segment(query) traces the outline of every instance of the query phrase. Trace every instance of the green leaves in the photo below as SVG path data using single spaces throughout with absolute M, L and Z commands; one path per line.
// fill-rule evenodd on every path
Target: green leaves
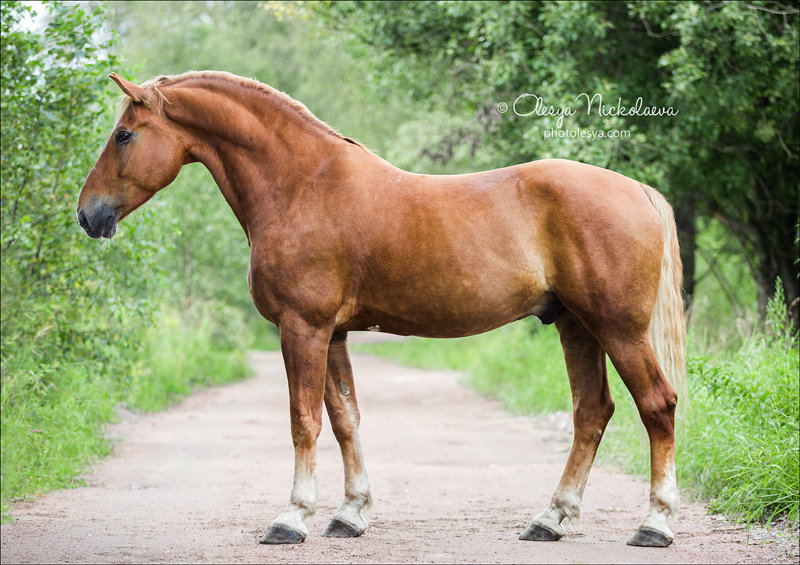
M 88 9 L 56 2 L 36 6 L 36 11 L 47 9 L 42 30 L 22 28 L 19 22 L 34 9 L 17 2 L 2 2 L 2 137 L 2 197 L 0 203 L 2 262 L 2 346 L 3 506 L 9 496 L 66 483 L 90 453 L 104 452 L 100 426 L 112 410 L 119 381 L 134 363 L 144 331 L 153 314 L 148 286 L 157 270 L 155 253 L 128 239 L 109 248 L 87 238 L 76 222 L 75 210 L 78 193 L 110 129 L 113 100 L 107 87 L 107 73 L 120 69 L 111 51 L 114 35 L 103 29 L 104 4 L 94 4 Z M 145 214 L 126 224 L 129 228 L 148 221 Z M 26 435 L 29 428 L 41 431 L 33 436 Z

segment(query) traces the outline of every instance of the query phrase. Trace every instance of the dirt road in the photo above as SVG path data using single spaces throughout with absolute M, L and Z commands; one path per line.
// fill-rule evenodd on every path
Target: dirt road
M 362 413 L 361 436 L 375 500 L 367 533 L 357 539 L 330 539 L 319 536 L 342 498 L 343 476 L 338 449 L 327 422 L 320 439 L 318 464 L 319 510 L 308 540 L 300 546 L 262 546 L 257 540 L 286 504 L 291 484 L 293 459 L 289 428 L 287 387 L 279 353 L 253 353 L 257 376 L 242 383 L 201 392 L 164 413 L 144 416 L 113 427 L 121 439 L 113 457 L 95 467 L 85 488 L 57 492 L 15 506 L 15 523 L 2 526 L 2 563 L 61 562 L 384 563 L 388 562 L 567 563 L 716 563 L 797 561 L 772 543 L 760 544 L 745 532 L 711 519 L 700 505 L 684 503 L 681 516 L 674 526 L 675 543 L 668 549 L 632 548 L 624 544 L 646 511 L 647 485 L 629 476 L 594 468 L 585 493 L 583 521 L 569 525 L 567 538 L 555 543 L 518 541 L 518 535 L 549 500 L 566 459 L 569 436 L 562 431 L 542 429 L 531 419 L 505 416 L 495 404 L 458 385 L 458 374 L 408 369 L 379 358 L 354 354 L 353 361 Z

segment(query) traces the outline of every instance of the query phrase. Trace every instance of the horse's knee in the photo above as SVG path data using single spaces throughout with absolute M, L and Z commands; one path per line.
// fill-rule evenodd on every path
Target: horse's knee
M 291 431 L 293 443 L 295 447 L 311 447 L 315 444 L 321 431 L 321 420 L 313 415 L 301 414 L 297 414 L 291 411 Z
M 640 415 L 649 435 L 656 435 L 660 437 L 672 437 L 674 434 L 674 419 L 678 400 L 677 395 L 668 384 L 666 387 L 655 387 L 647 396 L 641 404 L 639 408 Z
M 360 413 L 351 387 L 344 381 L 338 381 L 334 379 L 329 379 L 325 397 L 325 402 L 333 433 L 339 443 L 350 438 L 357 429 L 360 423 Z

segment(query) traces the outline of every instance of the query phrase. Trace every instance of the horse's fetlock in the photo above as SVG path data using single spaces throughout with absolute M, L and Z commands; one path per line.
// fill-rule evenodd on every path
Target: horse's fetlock
M 581 514 L 581 502 L 576 493 L 557 493 L 552 499 L 551 504 L 560 515 L 560 521 L 565 518 L 576 519 L 580 518 Z
M 350 493 L 346 494 L 345 498 L 346 502 L 350 503 L 359 508 L 363 508 L 371 506 L 371 494 L 368 492 L 358 492 L 356 493 Z
M 290 497 L 290 506 L 300 514 L 304 518 L 312 516 L 316 513 L 317 507 L 316 501 L 297 497 Z
M 672 517 L 678 512 L 680 505 L 680 499 L 677 487 L 673 484 L 666 483 L 661 485 L 651 493 L 650 500 L 651 509 L 652 508 L 668 517 Z

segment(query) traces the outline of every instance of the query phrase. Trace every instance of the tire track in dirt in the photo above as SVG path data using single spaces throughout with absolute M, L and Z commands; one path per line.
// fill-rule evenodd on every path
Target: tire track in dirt
M 289 428 L 287 386 L 280 353 L 252 353 L 256 376 L 244 382 L 202 391 L 165 412 L 139 417 L 112 427 L 111 432 L 121 437 L 113 456 L 95 466 L 84 488 L 60 491 L 14 506 L 15 523 L 2 525 L 2 563 L 65 562 L 88 563 L 114 562 L 415 563 L 466 562 L 493 563 L 676 563 L 797 562 L 769 546 L 749 542 L 745 531 L 724 532 L 699 504 L 685 503 L 674 527 L 675 543 L 667 549 L 635 548 L 625 545 L 647 508 L 647 484 L 624 474 L 597 468 L 591 472 L 585 495 L 583 520 L 567 525 L 568 536 L 556 543 L 523 542 L 516 539 L 533 517 L 547 504 L 566 460 L 570 437 L 529 418 L 509 417 L 494 404 L 458 384 L 459 374 L 406 368 L 373 356 L 352 355 L 362 417 L 361 437 L 374 498 L 370 529 L 358 539 L 330 539 L 319 536 L 338 505 L 343 492 L 343 476 L 338 447 L 326 421 L 320 438 L 318 456 L 319 510 L 307 541 L 299 546 L 262 546 L 257 540 L 286 504 L 291 486 L 293 457 Z

